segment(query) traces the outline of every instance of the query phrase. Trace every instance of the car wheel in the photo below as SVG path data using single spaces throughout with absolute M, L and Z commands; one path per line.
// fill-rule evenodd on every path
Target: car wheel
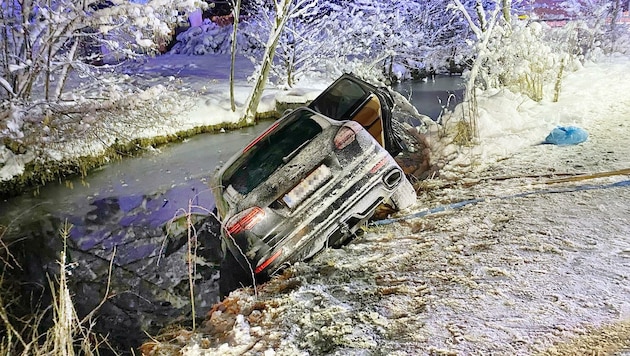
M 405 209 L 415 204 L 417 199 L 416 191 L 411 183 L 407 179 L 403 179 L 394 192 L 390 198 L 390 200 L 395 210 L 398 211 Z
M 239 288 L 252 285 L 252 275 L 250 271 L 245 271 L 232 254 L 226 250 L 223 258 L 220 264 L 219 293 L 221 298 L 228 296 L 233 291 Z

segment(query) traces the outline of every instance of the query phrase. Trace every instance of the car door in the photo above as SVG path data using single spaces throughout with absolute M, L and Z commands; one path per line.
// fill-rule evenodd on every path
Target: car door
M 308 106 L 312 109 L 335 120 L 353 120 L 359 122 L 376 140 L 382 146 L 393 156 L 397 155 L 403 149 L 391 126 L 391 113 L 393 102 L 390 95 L 386 89 L 378 88 L 350 74 L 344 74 L 331 85 Z

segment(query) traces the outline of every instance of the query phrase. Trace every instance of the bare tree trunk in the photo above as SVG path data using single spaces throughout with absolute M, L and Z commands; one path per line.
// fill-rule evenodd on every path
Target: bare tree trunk
M 266 85 L 277 46 L 285 25 L 287 21 L 291 6 L 293 0 L 274 0 L 276 7 L 276 16 L 273 28 L 266 46 L 265 52 L 263 56 L 261 68 L 252 92 L 248 100 L 245 113 L 240 122 L 253 122 L 255 117 L 256 111 L 261 100 L 264 89 Z
M 619 14 L 621 10 L 621 5 L 620 0 L 613 0 L 611 12 L 610 34 L 611 38 L 611 50 L 610 48 L 611 53 L 615 51 L 615 46 L 617 39 L 616 26 L 616 22 L 619 16 Z
M 287 82 L 288 86 L 292 88 L 294 83 L 294 73 L 296 66 L 296 45 L 294 42 L 293 45 L 289 48 L 292 50 L 287 66 L 288 69 L 287 74 Z
M 54 99 L 57 100 L 59 99 L 63 91 L 63 87 L 64 87 L 68 77 L 69 70 L 73 62 L 76 58 L 77 50 L 79 45 L 80 39 L 76 38 L 68 54 L 68 58 L 67 63 L 64 64 L 62 68 L 61 73 L 59 76 L 59 81 L 57 84 L 54 95 Z
M 10 36 L 10 27 L 7 22 L 13 19 L 5 17 L 5 12 L 1 10 L 0 15 L 0 21 L 3 25 L 2 34 L 3 48 L 2 57 L 0 63 L 3 65 L 2 72 L 4 76 L 2 86 L 8 93 L 10 97 L 15 97 L 15 92 L 14 88 L 15 86 L 15 76 L 11 74 L 9 69 L 10 59 L 10 54 L 9 50 L 10 44 L 9 40 Z M 14 5 L 9 4 L 5 5 L 9 8 Z M 12 9 L 8 9 L 7 13 L 12 13 Z
M 506 28 L 511 35 L 512 32 L 512 23 L 511 14 L 512 0 L 501 0 L 502 14 L 503 19 L 505 23 Z
M 31 92 L 33 82 L 35 77 L 32 73 L 37 72 L 37 70 L 33 70 L 33 68 L 30 68 L 26 75 L 17 74 L 17 77 L 19 89 L 17 92 L 18 96 L 24 98 L 29 97 Z M 23 58 L 30 62 L 30 66 L 36 66 L 33 55 L 31 42 L 31 36 L 29 26 L 22 26 L 24 34 L 22 36 L 23 40 L 22 47 L 20 50 L 22 52 L 19 58 Z M 31 11 L 31 1 L 24 1 L 22 4 L 21 15 L 23 24 L 27 24 L 29 20 L 28 18 Z
M 511 24 L 511 10 L 512 0 L 502 0 L 502 12 L 504 20 L 508 25 Z
M 52 73 L 52 46 L 48 45 L 46 59 L 46 65 L 45 86 L 45 97 L 48 102 L 50 99 L 50 81 Z M 79 41 L 75 41 L 75 43 L 77 42 Z
M 480 28 L 483 33 L 487 30 L 487 22 L 485 10 L 483 6 L 482 0 L 478 0 L 476 1 L 476 5 L 475 7 L 480 24 Z
M 235 99 L 234 90 L 234 81 L 235 63 L 237 47 L 237 34 L 240 12 L 241 0 L 236 0 L 236 4 L 233 0 L 231 0 L 233 19 L 233 28 L 231 48 L 231 54 L 230 77 L 230 100 L 232 113 L 236 111 Z

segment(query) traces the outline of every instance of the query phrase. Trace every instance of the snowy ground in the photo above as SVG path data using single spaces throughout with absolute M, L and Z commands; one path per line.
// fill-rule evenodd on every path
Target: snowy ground
M 313 260 L 293 266 L 282 276 L 254 290 L 238 290 L 211 311 L 203 328 L 188 341 L 189 333 L 179 337 L 185 355 L 239 354 L 434 355 L 540 355 L 605 354 L 630 355 L 630 189 L 628 185 L 630 119 L 630 83 L 622 80 L 630 70 L 629 59 L 614 59 L 598 65 L 591 65 L 566 77 L 560 103 L 535 103 L 503 93 L 481 98 L 483 143 L 474 149 L 461 151 L 460 157 L 444 168 L 442 179 L 422 183 L 417 207 L 411 213 L 470 199 L 483 201 L 423 217 L 370 228 L 366 234 L 343 249 L 324 251 Z M 556 124 L 579 125 L 590 133 L 588 141 L 576 146 L 537 145 Z M 568 174 L 588 174 L 617 171 L 601 178 L 554 182 Z
M 433 147 L 435 159 L 447 161 L 439 180 L 423 182 L 417 207 L 410 213 L 479 197 L 485 201 L 421 218 L 368 229 L 367 233 L 342 250 L 327 250 L 312 261 L 295 265 L 284 276 L 254 290 L 239 290 L 218 306 L 192 343 L 184 343 L 186 355 L 207 354 L 340 354 L 472 354 L 527 355 L 545 350 L 552 354 L 554 343 L 588 336 L 585 350 L 628 353 L 630 334 L 630 223 L 630 189 L 626 186 L 581 190 L 575 188 L 589 184 L 592 189 L 629 179 L 627 173 L 596 179 L 546 184 L 565 173 L 596 173 L 630 168 L 630 99 L 629 58 L 612 58 L 566 74 L 559 103 L 536 103 L 522 96 L 500 91 L 479 95 L 481 144 L 469 149 L 441 142 Z M 225 67 L 203 57 L 182 61 L 172 57 L 153 61 L 130 72 L 135 80 L 146 80 L 147 85 L 180 80 L 191 84 L 189 99 L 196 103 L 194 110 L 184 112 L 176 119 L 181 125 L 210 124 L 237 117 L 227 110 Z M 557 125 L 580 125 L 590 133 L 589 141 L 577 146 L 538 145 L 552 128 Z M 12 177 L 24 163 L 0 146 L 1 177 Z M 333 80 L 323 77 L 292 93 L 295 99 L 315 93 Z M 575 343 L 556 347 L 568 354 L 580 354 Z M 208 68 L 207 74 L 199 84 L 187 76 L 205 73 L 201 68 Z M 237 87 L 238 101 L 245 101 L 247 85 Z M 550 189 L 569 191 L 555 193 L 518 195 Z M 428 139 L 437 143 L 438 135 L 434 132 Z M 214 73 L 222 73 L 224 78 L 213 78 Z

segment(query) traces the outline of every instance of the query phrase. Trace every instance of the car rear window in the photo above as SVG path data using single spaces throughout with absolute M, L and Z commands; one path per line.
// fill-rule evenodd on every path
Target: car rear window
M 300 149 L 322 131 L 321 125 L 311 118 L 315 113 L 305 110 L 297 110 L 279 123 L 278 128 L 274 129 L 257 139 L 256 143 L 248 147 L 243 153 L 224 173 L 223 180 L 225 186 L 231 185 L 238 193 L 247 194 L 264 181 L 275 171 L 295 156 Z

